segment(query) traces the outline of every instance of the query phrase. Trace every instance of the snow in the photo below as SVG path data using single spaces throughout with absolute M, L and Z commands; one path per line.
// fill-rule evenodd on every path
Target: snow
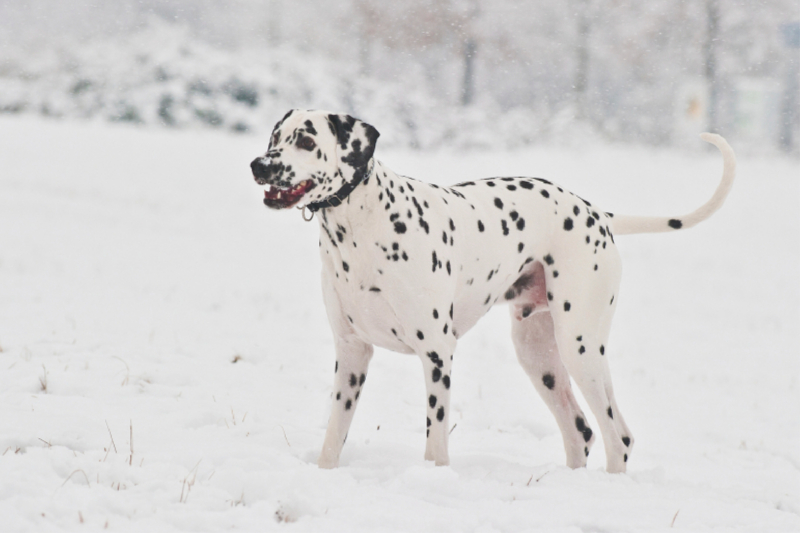
M 619 238 L 626 273 L 608 351 L 617 397 L 637 440 L 626 475 L 606 475 L 601 438 L 591 454 L 588 469 L 568 470 L 556 424 L 515 360 L 506 309 L 495 308 L 458 344 L 453 377 L 451 467 L 436 467 L 424 461 L 424 386 L 417 358 L 377 350 L 339 469 L 327 472 L 316 467 L 330 405 L 334 355 L 321 297 L 316 223 L 304 223 L 299 212 L 268 212 L 249 173 L 249 161 L 263 151 L 265 139 L 205 131 L 146 130 L 132 126 L 44 121 L 27 115 L 0 119 L 0 511 L 4 531 L 51 531 L 107 528 L 113 531 L 216 531 L 221 529 L 315 531 L 664 531 L 800 531 L 800 463 L 798 301 L 800 165 L 792 159 L 741 157 L 737 181 L 725 206 L 711 219 L 691 231 Z M 444 184 L 493 175 L 533 175 L 554 180 L 604 209 L 620 213 L 680 215 L 701 204 L 717 186 L 722 158 L 697 140 L 696 153 L 609 145 L 537 146 L 520 151 L 486 153 L 377 151 L 379 158 L 400 173 Z

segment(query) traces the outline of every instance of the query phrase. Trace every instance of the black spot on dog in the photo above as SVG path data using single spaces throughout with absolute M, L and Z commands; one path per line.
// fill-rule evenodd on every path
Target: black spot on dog
M 435 408 L 435 407 L 437 403 L 437 399 L 435 395 L 430 395 L 429 398 L 429 404 L 430 408 Z
M 444 408 L 443 407 L 439 407 L 436 417 L 439 422 L 443 421 L 445 414 Z
M 680 229 L 682 226 L 682 221 L 677 219 L 670 219 L 668 223 L 669 226 L 674 229 Z
M 429 226 L 427 222 L 422 218 L 420 216 L 419 221 L 419 225 L 425 230 L 426 234 L 429 234 Z
M 630 438 L 626 436 L 624 437 L 622 437 L 622 441 L 627 448 L 630 444 Z
M 608 413 L 609 418 L 613 419 L 613 413 L 612 408 L 610 405 L 607 410 L 607 415 Z
M 398 221 L 394 223 L 394 229 L 396 233 L 401 234 L 405 233 L 407 228 L 406 229 L 406 225 L 402 222 Z
M 418 339 L 423 340 L 424 338 L 424 337 L 423 333 L 419 330 L 417 330 L 417 335 Z
M 548 389 L 553 390 L 553 389 L 555 385 L 555 379 L 553 375 L 548 373 L 548 374 L 543 375 L 542 379 L 543 383 Z
M 573 223 L 572 219 L 568 217 L 564 220 L 563 227 L 565 231 L 569 231 L 573 229 Z
M 449 389 L 450 387 L 450 379 L 449 375 L 445 375 L 442 379 L 442 382 L 446 389 Z
M 565 300 L 563 307 L 564 307 L 564 311 L 570 311 L 571 307 L 571 306 L 570 302 L 566 301 Z
M 431 378 L 434 383 L 438 382 L 441 378 L 442 374 L 441 375 L 441 370 L 437 367 L 435 367 L 432 372 Z
M 549 254 L 548 254 L 544 257 L 544 260 L 548 266 L 554 264 L 554 261 L 551 255 Z
M 357 379 L 356 375 L 351 373 L 350 375 L 349 382 L 349 383 L 351 387 L 355 387 L 357 384 Z
M 345 406 L 345 410 L 350 410 L 352 406 L 352 400 L 348 399 L 346 402 Z
M 588 442 L 591 438 L 593 433 L 591 429 L 585 423 L 584 419 L 581 417 L 576 417 L 575 424 L 578 431 L 582 433 L 585 442 Z
M 502 209 L 503 207 L 503 203 L 500 198 L 497 198 L 497 196 L 494 200 L 494 204 L 498 209 Z

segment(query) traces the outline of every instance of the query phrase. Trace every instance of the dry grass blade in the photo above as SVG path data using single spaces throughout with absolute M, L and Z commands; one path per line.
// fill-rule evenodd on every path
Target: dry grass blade
M 47 373 L 46 368 L 44 365 L 42 365 L 43 369 L 43 374 L 39 379 L 41 390 L 45 393 L 49 392 L 48 391 Z
M 107 427 L 109 434 L 111 438 L 111 442 L 114 449 L 115 453 L 118 453 L 110 428 L 106 419 L 105 423 Z
M 126 368 L 126 372 L 125 377 L 122 382 L 120 386 L 124 386 L 129 383 L 130 369 L 128 365 L 124 360 L 117 356 L 113 356 L 111 357 L 117 359 L 120 361 L 124 364 Z
M 186 503 L 187 500 L 192 487 L 195 484 L 197 476 L 199 466 L 202 460 L 201 458 L 192 470 L 191 469 L 182 482 L 182 488 L 179 503 Z M 192 480 L 189 480 L 189 475 L 192 475 L 193 472 Z M 183 495 L 185 490 L 185 496 Z
M 280 427 L 283 433 L 283 435 L 288 446 L 291 447 L 291 445 L 288 440 L 287 434 L 286 434 L 285 430 L 282 425 L 278 425 L 278 427 Z
M 132 466 L 133 455 L 134 453 L 133 441 L 133 437 L 132 420 L 130 422 L 130 454 L 129 465 Z
M 675 514 L 672 519 L 670 527 L 672 528 L 673 527 L 677 517 L 680 510 L 680 508 Z
M 87 474 L 82 469 L 78 469 L 74 471 L 65 479 L 61 486 L 62 488 L 69 480 L 75 474 L 79 472 L 84 475 L 87 485 L 88 487 L 90 484 L 89 479 Z

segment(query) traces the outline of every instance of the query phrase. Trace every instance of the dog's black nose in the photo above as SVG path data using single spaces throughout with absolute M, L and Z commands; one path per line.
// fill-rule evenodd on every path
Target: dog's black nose
M 252 161 L 250 165 L 254 178 L 258 181 L 264 180 L 268 178 L 269 174 L 268 166 L 268 162 L 265 162 L 263 158 L 257 158 Z

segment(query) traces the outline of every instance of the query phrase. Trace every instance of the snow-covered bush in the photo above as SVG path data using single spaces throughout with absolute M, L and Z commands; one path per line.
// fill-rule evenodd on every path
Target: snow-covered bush
M 312 108 L 348 112 L 375 124 L 382 133 L 382 145 L 421 148 L 446 146 L 467 147 L 517 146 L 531 143 L 542 129 L 541 121 L 532 111 L 517 109 L 505 112 L 490 100 L 468 107 L 446 103 L 427 92 L 423 69 L 411 69 L 393 83 L 360 74 L 357 66 L 345 60 L 335 61 L 287 46 L 228 49 L 213 47 L 192 35 L 187 28 L 153 20 L 143 30 L 123 36 L 40 49 L 36 53 L 6 50 L 0 72 L 0 113 L 31 112 L 53 117 L 107 120 L 173 128 L 197 127 L 220 128 L 240 132 L 268 133 L 275 122 L 290 108 Z

